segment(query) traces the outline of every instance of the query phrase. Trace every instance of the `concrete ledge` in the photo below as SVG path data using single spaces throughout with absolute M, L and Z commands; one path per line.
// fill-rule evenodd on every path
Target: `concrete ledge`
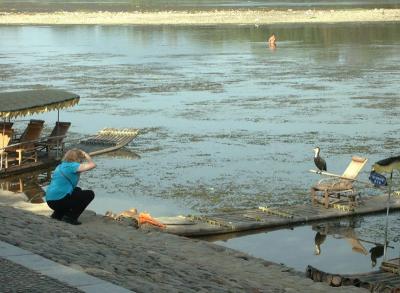
M 0 257 L 21 265 L 29 269 L 47 276 L 74 287 L 84 292 L 91 293 L 100 293 L 104 292 L 123 293 L 134 292 L 129 290 L 92 276 L 87 274 L 86 273 L 60 264 L 28 251 L 1 241 L 0 242 Z

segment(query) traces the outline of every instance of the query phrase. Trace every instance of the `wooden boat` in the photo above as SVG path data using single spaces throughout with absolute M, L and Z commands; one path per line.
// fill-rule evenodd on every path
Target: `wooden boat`
M 61 90 L 35 90 L 12 92 L 6 92 L 0 93 L 0 118 L 2 118 L 0 130 L 0 178 L 6 177 L 27 172 L 31 172 L 38 169 L 51 167 L 58 164 L 66 147 L 71 148 L 77 147 L 83 149 L 93 156 L 115 151 L 122 148 L 132 141 L 138 134 L 140 130 L 133 128 L 120 129 L 110 128 L 106 128 L 100 131 L 96 134 L 71 143 L 66 142 L 66 134 L 71 122 L 59 122 L 59 111 L 64 108 L 71 107 L 77 104 L 80 98 L 77 94 Z M 40 120 L 31 119 L 23 133 L 18 135 L 13 128 L 13 120 L 19 117 L 45 112 L 57 109 L 58 114 L 58 118 L 53 130 L 48 137 L 41 137 L 44 121 Z
M 306 269 L 306 276 L 316 282 L 324 282 L 334 287 L 345 286 L 354 286 L 364 288 L 372 292 L 400 292 L 399 258 L 391 260 L 384 261 L 378 271 L 358 274 L 336 274 L 325 272 L 309 265 Z
M 201 236 L 240 232 L 270 228 L 288 227 L 309 223 L 354 216 L 386 212 L 388 195 L 381 195 L 362 198 L 357 206 L 352 210 L 346 209 L 346 207 L 339 206 L 327 209 L 321 205 L 304 204 L 304 205 L 287 206 L 283 208 L 276 208 L 262 207 L 251 209 L 241 209 L 230 212 L 217 213 L 206 215 L 194 215 L 171 217 L 157 217 L 156 220 L 166 225 L 165 232 L 185 236 Z M 400 198 L 396 197 L 390 199 L 390 210 L 396 210 L 400 209 Z

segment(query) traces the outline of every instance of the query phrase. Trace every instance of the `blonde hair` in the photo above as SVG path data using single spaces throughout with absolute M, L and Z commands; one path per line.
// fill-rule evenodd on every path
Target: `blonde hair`
M 65 154 L 62 160 L 68 162 L 80 162 L 83 157 L 84 157 L 82 152 L 80 149 L 74 148 L 75 149 L 68 150 Z

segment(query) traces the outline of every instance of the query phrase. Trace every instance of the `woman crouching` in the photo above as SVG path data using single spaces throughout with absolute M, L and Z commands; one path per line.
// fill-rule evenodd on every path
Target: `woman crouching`
M 54 219 L 61 220 L 74 225 L 78 225 L 82 224 L 78 220 L 79 217 L 94 198 L 94 192 L 91 190 L 83 190 L 77 186 L 81 173 L 92 169 L 96 167 L 96 165 L 87 153 L 78 149 L 72 149 L 67 151 L 62 160 L 61 164 L 58 165 L 53 174 L 50 184 L 47 189 L 45 198 L 49 207 L 55 212 L 50 216 Z

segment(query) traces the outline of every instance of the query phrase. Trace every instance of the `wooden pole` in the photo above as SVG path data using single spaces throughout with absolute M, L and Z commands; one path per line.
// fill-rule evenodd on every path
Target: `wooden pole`
M 57 121 L 56 126 L 57 128 L 56 133 L 57 137 L 59 134 L 59 128 L 58 130 L 59 125 L 60 111 L 61 110 L 57 109 Z M 56 158 L 59 159 L 60 159 L 60 155 L 59 144 L 60 140 L 57 139 L 56 152 Z
M 308 170 L 313 173 L 329 176 L 332 177 L 340 178 L 345 179 L 352 180 L 354 179 L 348 179 L 350 178 L 343 177 L 340 175 L 335 174 L 324 171 L 315 170 L 311 169 L 312 170 Z
M 388 223 L 390 204 L 390 198 L 392 186 L 392 180 L 393 170 L 390 175 L 390 179 L 388 189 L 388 196 L 387 203 L 386 216 L 385 233 L 384 252 L 383 260 L 386 261 L 387 257 L 387 246 L 388 228 Z
M 357 179 L 353 179 L 341 176 L 341 175 L 331 173 L 323 171 L 316 170 L 310 169 L 309 172 L 310 172 L 327 176 L 331 177 L 340 178 L 338 179 L 343 179 L 351 181 L 356 181 L 360 183 L 362 183 L 368 185 L 373 185 L 369 182 L 363 181 Z

